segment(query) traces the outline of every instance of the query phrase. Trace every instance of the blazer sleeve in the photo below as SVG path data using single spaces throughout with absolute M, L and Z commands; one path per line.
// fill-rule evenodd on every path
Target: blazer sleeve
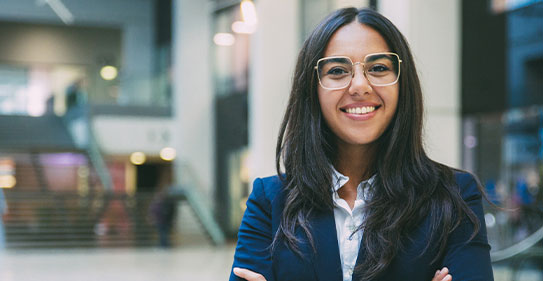
M 232 269 L 235 267 L 245 268 L 263 275 L 267 281 L 274 281 L 272 271 L 270 246 L 273 238 L 271 216 L 271 204 L 266 195 L 263 180 L 259 178 L 254 181 L 252 192 L 249 197 L 246 204 L 246 209 L 239 229 L 237 246 L 236 247 Z M 231 269 L 230 281 L 245 280 L 234 275 Z
M 454 281 L 483 281 L 494 280 L 493 275 L 490 257 L 490 247 L 487 240 L 486 227 L 482 203 L 482 197 L 476 180 L 471 174 L 463 173 L 457 176 L 457 181 L 463 198 L 469 207 L 477 216 L 480 226 L 479 231 L 474 238 L 470 240 L 474 229 L 473 225 L 469 219 L 465 217 L 460 224 L 449 236 L 446 251 L 442 265 L 448 267 Z

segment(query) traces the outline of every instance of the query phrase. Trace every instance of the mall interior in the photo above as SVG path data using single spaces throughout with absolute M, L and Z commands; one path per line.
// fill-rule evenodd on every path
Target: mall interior
M 425 148 L 433 160 L 477 174 L 493 204 L 485 203 L 485 216 L 495 280 L 543 280 L 543 0 L 99 0 L 0 0 L 0 281 L 53 280 L 226 280 L 229 276 L 239 226 L 254 178 L 275 175 L 275 149 L 277 136 L 289 94 L 296 58 L 303 42 L 319 21 L 332 11 L 345 6 L 368 7 L 383 13 L 400 29 L 410 43 L 421 79 L 425 102 Z

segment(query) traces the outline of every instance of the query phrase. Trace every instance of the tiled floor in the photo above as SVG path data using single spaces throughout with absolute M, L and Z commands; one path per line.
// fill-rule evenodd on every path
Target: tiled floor
M 149 249 L 145 250 L 133 249 L 93 250 L 31 251 L 16 252 L 10 251 L 0 254 L 0 281 L 7 281 L 118 281 L 122 280 L 137 281 L 145 281 L 154 280 L 167 281 L 174 280 L 178 281 L 191 280 L 212 281 L 227 280 L 232 262 L 234 249 L 234 245 L 230 245 L 219 248 L 215 248 L 207 245 L 197 245 L 170 250 Z
M 210 281 L 228 280 L 229 273 L 233 258 L 234 244 L 218 248 L 213 247 L 207 244 L 193 244 L 170 250 L 148 249 L 115 249 L 63 250 L 49 251 L 45 250 L 35 251 L 8 251 L 0 254 L 0 281 L 119 281 L 123 280 L 134 281 L 148 281 L 152 280 L 169 281 L 183 281 L 187 280 Z M 540 270 L 531 269 L 521 271 L 516 280 L 523 281 L 543 281 Z M 509 281 L 514 280 L 509 269 L 503 266 L 494 268 L 495 281 Z

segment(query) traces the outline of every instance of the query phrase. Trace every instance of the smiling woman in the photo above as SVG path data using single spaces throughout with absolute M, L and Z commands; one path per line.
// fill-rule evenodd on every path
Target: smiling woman
M 381 136 L 389 124 L 396 111 L 399 87 L 397 83 L 398 79 L 398 70 L 394 69 L 393 65 L 399 65 L 398 55 L 389 53 L 389 48 L 384 38 L 374 29 L 357 22 L 353 22 L 342 27 L 334 33 L 329 42 L 324 53 L 324 58 L 319 60 L 317 70 L 321 87 L 317 90 L 322 113 L 328 126 L 337 137 L 337 141 L 344 143 L 343 145 L 370 145 Z M 342 76 L 335 73 L 341 69 L 349 70 L 347 67 L 343 68 L 330 64 L 320 67 L 319 65 L 337 56 L 344 56 L 351 61 L 356 61 L 363 59 L 364 63 L 357 63 L 347 73 L 348 81 L 344 78 L 337 78 L 329 76 Z
M 381 280 L 493 280 L 481 200 L 482 192 L 476 178 L 468 173 L 445 166 L 428 158 L 422 144 L 422 127 L 423 115 L 422 92 L 413 59 L 406 40 L 390 21 L 373 10 L 347 8 L 334 12 L 317 27 L 305 42 L 299 55 L 290 96 L 277 144 L 276 164 L 278 176 L 256 179 L 239 232 L 231 280 L 320 280 L 324 281 Z M 281 172 L 281 160 L 285 170 Z

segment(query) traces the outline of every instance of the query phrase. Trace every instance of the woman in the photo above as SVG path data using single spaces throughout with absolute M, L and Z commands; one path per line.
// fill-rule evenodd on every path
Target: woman
M 493 280 L 479 186 L 473 176 L 432 161 L 425 153 L 422 142 L 423 105 L 420 84 L 408 44 L 394 24 L 373 10 L 347 8 L 334 12 L 320 24 L 304 43 L 298 58 L 291 94 L 278 139 L 276 163 L 279 176 L 256 180 L 240 227 L 231 280 L 323 280 L 451 280 L 451 275 L 455 280 Z M 285 169 L 283 175 L 280 169 L 281 159 Z

